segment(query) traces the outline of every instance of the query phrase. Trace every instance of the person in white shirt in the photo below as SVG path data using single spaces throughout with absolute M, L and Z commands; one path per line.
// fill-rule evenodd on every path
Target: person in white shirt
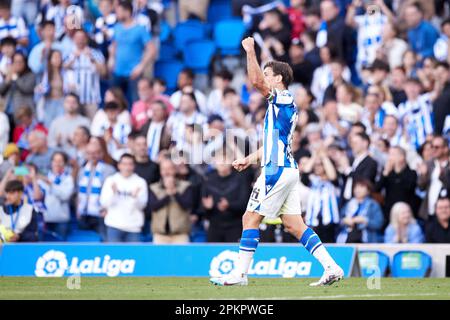
M 144 208 L 146 207 L 148 199 L 148 187 L 144 179 L 134 173 L 135 163 L 135 158 L 129 154 L 123 154 L 120 158 L 118 165 L 119 172 L 107 178 L 103 186 L 100 198 L 100 203 L 106 212 L 105 220 L 105 224 L 107 228 L 107 242 L 140 242 L 139 236 L 144 223 Z
M 8 118 L 6 114 L 4 112 L 0 111 L 0 154 L 3 153 L 4 149 L 6 146 L 9 140 L 10 127 Z
M 75 189 L 74 179 L 71 174 L 67 171 L 68 157 L 65 153 L 57 151 L 52 155 L 51 162 L 51 170 L 46 177 L 39 177 L 45 184 L 45 205 L 47 209 L 44 213 L 44 220 L 46 224 L 47 230 L 54 231 L 65 241 L 69 230 L 70 210 L 69 203 Z
M 186 68 L 181 71 L 178 76 L 177 85 L 179 90 L 172 94 L 169 100 L 176 110 L 179 109 L 183 92 L 192 91 L 198 104 L 199 111 L 206 115 L 208 112 L 207 104 L 207 100 L 204 94 L 200 91 L 196 89 L 193 89 L 194 79 L 195 76 L 192 70 Z

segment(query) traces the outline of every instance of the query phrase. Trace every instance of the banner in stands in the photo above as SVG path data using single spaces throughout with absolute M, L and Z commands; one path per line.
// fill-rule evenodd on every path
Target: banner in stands
M 48 243 L 44 244 L 5 244 L 0 250 L 0 276 L 22 276 L 57 277 L 77 275 L 86 276 L 106 276 L 110 277 L 123 276 L 217 276 L 230 273 L 235 267 L 238 256 L 237 245 L 198 244 L 178 245 L 124 244 L 57 244 Z M 281 245 L 261 244 L 250 267 L 249 274 L 256 277 L 320 277 L 324 271 L 321 265 L 300 245 Z M 329 245 L 328 250 L 338 264 L 342 266 L 346 276 L 350 276 L 354 263 L 356 249 L 351 246 L 342 247 Z

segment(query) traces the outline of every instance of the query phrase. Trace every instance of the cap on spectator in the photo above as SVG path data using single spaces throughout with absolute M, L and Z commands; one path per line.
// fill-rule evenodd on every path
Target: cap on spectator
M 307 125 L 305 129 L 305 134 L 317 133 L 322 131 L 322 128 L 320 124 L 315 122 Z
M 216 114 L 213 114 L 209 116 L 207 120 L 207 123 L 210 124 L 215 121 L 219 121 L 222 122 L 224 121 L 222 117 L 220 115 Z
M 19 153 L 19 149 L 16 144 L 12 143 L 10 143 L 6 145 L 3 152 L 3 156 L 5 159 L 10 157 L 12 154 Z

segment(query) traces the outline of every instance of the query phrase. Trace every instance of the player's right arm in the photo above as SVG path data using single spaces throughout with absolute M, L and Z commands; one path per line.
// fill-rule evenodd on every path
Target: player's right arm
M 255 88 L 266 98 L 270 96 L 271 90 L 269 86 L 265 80 L 262 70 L 261 70 L 257 60 L 254 44 L 254 39 L 251 37 L 247 37 L 242 41 L 242 45 L 246 52 L 247 56 L 247 71 L 249 79 L 253 87 Z
M 235 160 L 232 164 L 235 169 L 240 172 L 244 170 L 253 164 L 257 164 L 260 160 L 262 156 L 263 148 L 264 147 L 260 147 L 257 151 L 247 156 L 247 157 Z

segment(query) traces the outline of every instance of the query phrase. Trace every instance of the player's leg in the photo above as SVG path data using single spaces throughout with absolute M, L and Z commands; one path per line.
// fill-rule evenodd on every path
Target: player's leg
M 343 270 L 339 267 L 323 245 L 318 235 L 310 228 L 306 226 L 300 214 L 283 214 L 281 218 L 286 229 L 290 233 L 299 240 L 300 243 L 320 262 L 324 269 L 324 274 L 319 281 L 311 284 L 312 286 L 329 285 L 343 278 Z
M 323 245 L 318 235 L 304 223 L 300 213 L 301 211 L 299 193 L 299 184 L 297 183 L 290 191 L 280 211 L 282 221 L 287 231 L 290 233 L 320 262 L 324 269 L 324 274 L 320 281 L 311 285 L 328 285 L 343 278 L 343 270 L 339 267 Z
M 223 277 L 213 278 L 210 279 L 211 283 L 222 286 L 239 285 L 248 285 L 247 275 L 250 265 L 259 242 L 259 225 L 264 217 L 254 211 L 246 211 L 243 217 L 243 229 L 239 249 L 239 258 L 235 270 L 231 273 Z

